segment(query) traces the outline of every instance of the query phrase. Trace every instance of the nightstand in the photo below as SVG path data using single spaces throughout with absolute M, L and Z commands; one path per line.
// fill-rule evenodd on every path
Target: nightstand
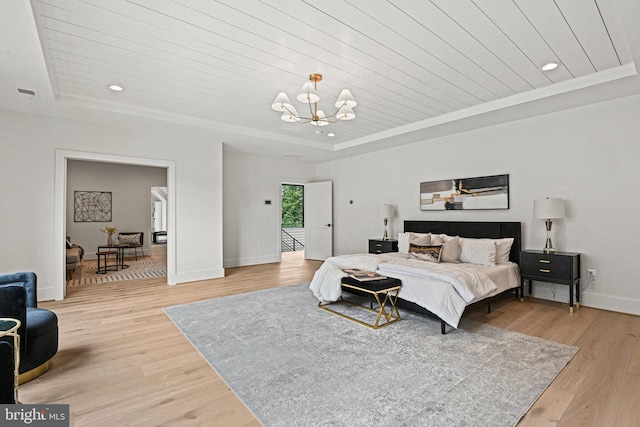
M 375 253 L 380 254 L 378 253 L 398 252 L 398 241 L 395 239 L 384 240 L 380 239 L 369 239 L 369 253 Z
M 557 252 L 548 254 L 538 250 L 527 250 L 521 252 L 520 262 L 521 278 L 528 282 L 530 295 L 532 291 L 532 281 L 538 281 L 568 285 L 570 297 L 569 308 L 570 313 L 573 313 L 574 307 L 574 286 L 575 288 L 575 306 L 579 309 L 580 299 L 580 253 L 562 252 Z

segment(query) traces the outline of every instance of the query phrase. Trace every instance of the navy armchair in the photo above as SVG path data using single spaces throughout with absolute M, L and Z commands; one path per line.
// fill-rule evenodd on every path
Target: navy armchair
M 16 318 L 22 322 L 19 332 L 20 338 L 20 363 L 19 367 L 20 383 L 28 381 L 44 373 L 49 369 L 51 358 L 56 354 L 58 347 L 58 318 L 51 310 L 37 308 L 37 278 L 34 272 L 19 272 L 19 273 L 0 275 L 0 317 Z M 6 360 L 1 360 L 0 364 L 4 364 Z

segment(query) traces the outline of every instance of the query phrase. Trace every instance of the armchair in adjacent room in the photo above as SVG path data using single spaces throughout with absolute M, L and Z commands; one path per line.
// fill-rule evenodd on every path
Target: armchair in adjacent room
M 126 245 L 128 249 L 133 249 L 135 252 L 135 258 L 137 262 L 137 249 L 140 248 L 144 258 L 144 232 L 119 232 L 118 238 L 120 245 Z
M 0 317 L 7 318 L 14 318 L 20 320 L 22 324 L 18 331 L 20 336 L 20 363 L 19 367 L 20 383 L 26 382 L 44 373 L 49 369 L 51 360 L 58 350 L 58 320 L 56 314 L 49 310 L 37 308 L 37 278 L 34 272 L 20 272 L 18 273 L 0 275 Z

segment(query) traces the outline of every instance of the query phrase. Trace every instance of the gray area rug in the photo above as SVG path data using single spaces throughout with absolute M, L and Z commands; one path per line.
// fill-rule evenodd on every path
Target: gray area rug
M 317 301 L 308 289 L 307 283 L 166 308 L 165 312 L 264 426 L 514 426 L 576 352 L 576 348 L 464 319 L 459 329 L 441 336 L 439 321 L 401 309 L 403 320 L 378 330 L 373 330 L 317 308 Z

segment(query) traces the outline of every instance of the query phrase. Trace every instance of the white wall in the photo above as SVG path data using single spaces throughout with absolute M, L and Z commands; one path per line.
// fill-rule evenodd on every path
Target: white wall
M 116 159 L 121 156 L 131 159 L 157 159 L 161 163 L 175 164 L 175 189 L 176 206 L 174 235 L 175 257 L 169 260 L 175 272 L 175 282 L 183 282 L 223 276 L 222 255 L 222 144 L 203 131 L 144 120 L 126 122 L 97 124 L 65 119 L 57 119 L 0 111 L 0 146 L 2 154 L 0 158 L 0 219 L 0 274 L 21 271 L 34 271 L 38 276 L 39 300 L 62 298 L 64 274 L 56 275 L 56 265 L 63 263 L 64 222 L 59 237 L 54 222 L 56 205 L 54 182 L 65 162 L 58 162 L 56 153 L 65 150 L 81 153 L 103 153 Z M 60 251 L 60 260 L 54 255 Z
M 314 165 L 283 159 L 272 159 L 234 153 L 225 151 L 224 156 L 224 267 L 230 267 L 275 262 L 280 261 L 281 191 L 281 183 L 304 183 L 312 181 L 315 174 Z M 271 205 L 265 205 L 265 200 L 271 200 Z
M 144 232 L 144 252 L 149 254 L 149 244 L 151 240 L 151 194 L 150 190 L 152 186 L 166 186 L 167 176 L 167 168 L 149 167 L 96 162 L 70 160 L 67 164 L 67 204 L 66 233 L 71 237 L 72 242 L 83 247 L 85 251 L 85 259 L 95 258 L 96 246 L 106 244 L 107 234 L 99 231 L 107 226 L 114 226 L 123 232 Z M 99 191 L 112 193 L 112 222 L 74 222 L 74 191 Z
M 542 221 L 531 219 L 533 199 L 549 196 L 564 198 L 567 218 L 553 223 L 555 249 L 582 253 L 582 287 L 586 286 L 586 268 L 595 268 L 598 275 L 595 283 L 589 284 L 582 299 L 584 305 L 640 315 L 640 301 L 636 255 L 640 253 L 638 220 L 640 176 L 637 160 L 640 156 L 640 95 L 477 130 L 347 159 L 333 161 L 317 165 L 317 178 L 334 180 L 334 253 L 366 252 L 368 239 L 382 236 L 383 220 L 376 218 L 377 205 L 384 203 L 396 205 L 396 216 L 390 224 L 390 235 L 402 230 L 402 220 L 507 220 L 523 222 L 523 249 L 542 249 L 545 239 L 545 229 Z M 419 211 L 419 183 L 424 181 L 501 174 L 510 174 L 510 210 L 425 212 Z M 534 282 L 534 295 L 554 300 L 552 285 Z M 568 302 L 568 286 L 555 285 L 555 300 Z
M 0 111 L 0 236 L 0 273 L 35 271 L 39 278 L 39 299 L 56 298 L 55 282 L 64 280 L 54 274 L 55 256 L 58 240 L 54 225 L 56 149 L 170 161 L 175 164 L 176 196 L 175 259 L 177 282 L 223 276 L 223 241 L 224 237 L 224 267 L 279 261 L 280 183 L 333 180 L 335 253 L 366 252 L 368 238 L 382 236 L 383 222 L 375 216 L 379 203 L 395 204 L 397 217 L 390 224 L 391 234 L 401 231 L 404 219 L 507 220 L 523 222 L 524 249 L 544 247 L 544 224 L 531 219 L 533 199 L 549 196 L 565 198 L 567 218 L 554 224 L 554 246 L 559 250 L 583 252 L 583 278 L 587 267 L 598 270 L 597 281 L 587 287 L 582 303 L 595 307 L 640 314 L 635 257 L 638 249 L 636 213 L 640 203 L 635 195 L 640 185 L 640 172 L 635 164 L 640 152 L 640 96 L 632 97 L 450 136 L 406 146 L 313 166 L 300 162 L 255 157 L 224 152 L 224 189 L 222 144 L 203 132 L 139 119 L 130 125 L 96 124 Z M 438 179 L 499 174 L 510 173 L 511 209 L 499 211 L 425 212 L 419 211 L 419 182 Z M 537 283 L 534 289 L 537 296 L 554 299 L 549 284 Z M 555 300 L 568 301 L 567 286 L 556 285 Z M 264 206 L 264 200 L 272 200 L 272 206 Z

